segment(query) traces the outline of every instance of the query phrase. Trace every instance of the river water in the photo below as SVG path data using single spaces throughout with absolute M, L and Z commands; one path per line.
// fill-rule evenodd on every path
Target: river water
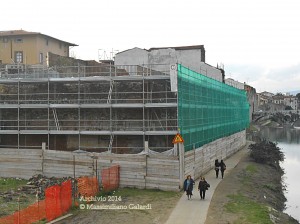
M 281 148 L 285 155 L 285 160 L 281 165 L 285 172 L 283 179 L 287 187 L 287 192 L 284 193 L 287 199 L 285 212 L 300 221 L 300 129 L 280 128 L 274 128 L 262 127 L 259 135 L 264 138 L 274 142 L 277 142 L 279 147 Z

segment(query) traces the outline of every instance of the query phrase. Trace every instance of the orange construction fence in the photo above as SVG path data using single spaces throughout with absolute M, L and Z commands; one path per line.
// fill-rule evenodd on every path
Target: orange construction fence
M 120 166 L 118 165 L 108 168 L 104 169 L 101 171 L 101 175 L 103 188 L 104 191 L 109 191 L 117 189 L 119 187 L 120 177 Z
M 99 186 L 98 181 L 96 177 L 79 177 L 81 178 L 77 178 L 77 188 L 78 186 L 77 192 L 78 196 L 86 196 L 84 197 L 95 196 L 99 191 Z
M 60 216 L 68 211 L 72 205 L 72 186 L 71 179 L 62 183 L 61 186 L 57 185 L 50 187 L 45 190 L 45 200 L 39 201 L 31 205 L 26 208 L 16 212 L 12 215 L 0 218 L 0 224 L 27 224 L 36 222 L 43 219 L 47 219 L 48 222 Z

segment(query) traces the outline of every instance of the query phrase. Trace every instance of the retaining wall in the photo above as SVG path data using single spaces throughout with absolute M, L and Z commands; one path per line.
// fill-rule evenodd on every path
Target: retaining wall
M 120 165 L 120 187 L 133 187 L 143 189 L 156 189 L 178 191 L 180 184 L 180 165 L 179 156 L 169 156 L 160 154 L 156 155 L 134 154 L 82 153 L 77 153 L 62 151 L 35 149 L 22 149 L 0 148 L 0 177 L 16 177 L 28 179 L 36 174 L 42 174 L 49 177 L 60 177 L 69 176 L 73 177 L 97 175 L 98 179 L 101 180 L 101 170 L 109 167 L 113 165 Z M 215 141 L 196 149 L 184 153 L 184 166 L 183 173 L 186 177 L 189 173 L 195 180 L 203 174 L 213 168 L 215 159 L 225 159 L 237 151 L 246 144 L 246 132 L 243 131 Z
M 210 170 L 214 168 L 214 163 L 216 159 L 225 159 L 233 154 L 246 145 L 246 132 L 245 130 L 234 134 L 227 137 L 222 138 L 207 144 L 199 148 L 186 152 L 184 156 L 185 172 L 184 171 L 185 176 L 190 175 L 195 179 L 196 179 Z

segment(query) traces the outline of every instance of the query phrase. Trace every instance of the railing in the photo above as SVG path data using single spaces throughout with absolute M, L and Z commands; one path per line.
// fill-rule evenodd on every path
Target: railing
M 82 65 L 75 66 L 71 66 L 49 67 L 25 65 L 22 67 L 25 69 L 12 70 L 2 69 L 0 79 L 29 79 L 52 78 L 71 78 L 92 77 L 105 76 L 109 77 L 126 76 L 146 76 L 169 75 L 170 71 L 170 66 L 166 64 L 130 65 L 114 65 L 102 64 L 98 66 L 80 66 Z
M 148 97 L 143 99 L 143 92 L 124 92 L 113 93 L 109 101 L 107 99 L 107 93 L 48 93 L 37 93 L 19 94 L 19 99 L 17 94 L 0 94 L 0 104 L 111 104 L 126 104 L 139 103 L 137 104 L 146 103 L 176 103 L 177 99 L 174 95 L 172 96 L 169 92 L 159 91 L 156 92 L 144 92 L 144 94 Z
M 76 120 L 75 118 L 72 120 L 58 119 L 59 125 L 59 131 L 145 131 L 176 131 L 178 127 L 177 126 L 177 119 L 170 119 L 150 120 L 144 121 L 146 120 Z M 24 120 L 22 119 L 18 121 L 16 120 L 0 120 L 0 130 L 38 130 L 44 131 L 51 130 L 58 130 L 57 125 L 54 118 L 49 120 L 47 119 L 28 119 Z M 49 121 L 49 126 L 47 125 Z

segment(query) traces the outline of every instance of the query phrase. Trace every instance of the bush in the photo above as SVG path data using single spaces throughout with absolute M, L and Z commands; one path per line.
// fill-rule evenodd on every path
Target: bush
M 281 168 L 279 162 L 284 160 L 284 154 L 278 146 L 277 148 L 277 144 L 274 143 L 266 140 L 262 140 L 262 141 L 258 143 L 252 144 L 249 146 L 250 150 L 250 157 L 252 157 L 255 161 L 256 162 L 270 165 L 271 166 L 277 168 L 275 169 L 281 170 Z

